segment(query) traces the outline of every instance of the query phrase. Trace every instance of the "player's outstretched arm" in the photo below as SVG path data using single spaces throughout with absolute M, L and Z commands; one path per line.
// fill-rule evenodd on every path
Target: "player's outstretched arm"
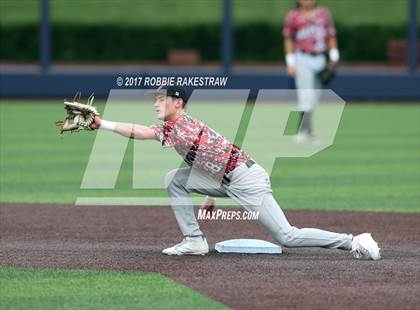
M 91 126 L 92 129 L 103 129 L 112 131 L 128 138 L 144 140 L 151 139 L 156 139 L 156 134 L 155 136 L 154 130 L 147 126 L 134 124 L 130 123 L 120 123 L 103 120 L 99 117 L 95 117 L 95 121 Z

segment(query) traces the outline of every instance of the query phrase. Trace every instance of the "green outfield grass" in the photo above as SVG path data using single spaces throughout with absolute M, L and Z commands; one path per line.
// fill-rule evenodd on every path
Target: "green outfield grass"
M 359 103 L 346 105 L 334 145 L 310 158 L 277 158 L 271 177 L 274 193 L 284 209 L 309 209 L 419 212 L 420 186 L 419 156 L 420 118 L 420 106 L 412 104 L 394 104 L 380 105 Z M 4 101 L 0 102 L 0 161 L 0 202 L 18 202 L 73 203 L 78 196 L 127 196 L 134 197 L 151 194 L 166 195 L 165 190 L 132 190 L 133 168 L 133 142 L 129 142 L 115 190 L 81 190 L 80 186 L 95 139 L 96 132 L 81 132 L 60 138 L 52 122 L 63 117 L 61 99 L 54 104 L 37 101 Z M 218 105 L 204 104 L 199 107 L 200 113 L 198 117 L 206 120 L 230 114 L 229 121 L 216 128 L 230 138 L 240 142 L 243 132 L 235 133 L 242 112 L 230 104 Z M 169 168 L 176 168 L 181 162 L 173 150 L 162 151 L 157 143 L 148 141 L 155 151 L 143 154 L 150 163 L 173 155 L 174 160 L 165 162 Z M 196 108 L 190 106 L 190 113 L 197 113 Z M 150 180 L 158 176 L 150 174 Z M 260 143 L 269 143 L 269 138 Z M 241 128 L 245 125 L 243 116 Z M 145 141 L 136 141 L 142 145 Z M 151 108 L 148 113 L 153 116 Z
M 0 271 L 0 309 L 37 309 L 41 310 L 54 309 L 226 309 L 225 306 L 206 297 L 167 278 L 155 273 L 123 272 L 72 270 L 42 269 L 26 269 L 8 268 L 2 267 Z
M 100 24 L 143 25 L 181 25 L 220 23 L 221 19 L 221 1 L 207 0 L 179 0 L 175 1 L 161 0 L 107 0 L 103 1 L 91 0 L 50 0 L 51 6 L 51 18 L 54 23 Z M 392 25 L 407 23 L 407 0 L 318 0 L 317 2 L 330 8 L 337 22 L 353 25 L 363 24 Z M 268 22 L 280 26 L 287 11 L 294 6 L 294 0 L 264 0 L 260 1 L 248 0 L 233 0 L 234 24 L 244 24 L 252 22 Z M 19 24 L 36 23 L 39 19 L 39 0 L 1 0 L 0 5 L 0 24 Z

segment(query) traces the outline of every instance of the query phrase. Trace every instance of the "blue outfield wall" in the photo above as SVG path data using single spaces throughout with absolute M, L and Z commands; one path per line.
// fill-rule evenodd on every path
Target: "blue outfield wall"
M 251 89 L 254 96 L 259 89 L 289 89 L 294 87 L 293 81 L 284 74 L 273 73 L 235 72 L 226 75 L 218 71 L 202 71 L 178 72 L 177 71 L 157 71 L 121 73 L 107 72 L 94 73 L 90 72 L 70 72 L 28 73 L 24 72 L 18 73 L 0 73 L 0 98 L 70 98 L 78 89 L 84 94 L 95 92 L 95 96 L 104 98 L 108 96 L 110 89 L 122 89 L 131 87 L 118 87 L 116 81 L 118 76 L 131 77 L 159 76 L 163 77 L 172 76 L 178 77 L 203 76 L 228 76 L 228 81 L 225 88 L 234 89 Z M 420 73 L 385 73 L 342 73 L 328 86 L 345 100 L 420 100 Z

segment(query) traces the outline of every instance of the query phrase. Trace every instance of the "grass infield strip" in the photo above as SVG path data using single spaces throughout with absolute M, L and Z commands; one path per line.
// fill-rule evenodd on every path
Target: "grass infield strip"
M 225 306 L 212 300 L 157 273 L 126 272 L 94 271 L 49 269 L 23 269 L 3 267 L 0 270 L 0 309 L 7 309 L 141 309 L 226 309 Z

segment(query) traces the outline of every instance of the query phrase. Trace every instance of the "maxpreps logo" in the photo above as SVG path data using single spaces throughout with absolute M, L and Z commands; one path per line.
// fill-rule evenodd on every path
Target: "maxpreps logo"
M 218 209 L 215 211 L 211 212 L 201 209 L 200 209 L 198 213 L 198 220 L 258 220 L 259 215 L 259 211 L 251 211 L 231 210 L 226 210 Z

